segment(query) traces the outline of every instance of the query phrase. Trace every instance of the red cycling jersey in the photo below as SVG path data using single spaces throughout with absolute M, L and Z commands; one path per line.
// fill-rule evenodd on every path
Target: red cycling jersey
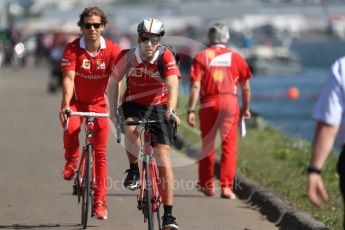
M 86 106 L 85 110 L 99 112 L 105 112 L 104 109 L 107 105 L 105 97 L 105 93 L 112 67 L 117 56 L 121 49 L 116 43 L 107 39 L 101 38 L 101 46 L 97 55 L 93 56 L 85 49 L 85 42 L 84 37 L 77 39 L 67 45 L 61 63 L 61 69 L 63 73 L 67 71 L 75 71 L 74 90 L 74 94 L 71 103 L 75 103 L 82 106 Z
M 222 45 L 215 45 L 198 53 L 194 59 L 190 73 L 192 81 L 201 81 L 201 90 L 200 95 L 202 100 L 214 96 L 219 96 L 227 94 L 237 95 L 237 84 L 244 81 L 252 76 L 251 72 L 247 64 L 241 55 Z
M 160 75 L 158 70 L 157 61 L 159 54 L 159 48 L 155 53 L 153 59 L 148 63 L 143 62 L 139 53 L 139 48 L 136 48 L 132 58 L 132 65 L 128 72 L 127 87 L 124 97 L 124 102 L 131 101 L 143 105 L 166 105 L 168 100 L 168 93 L 165 82 Z M 176 74 L 180 79 L 181 75 L 174 56 L 172 52 L 168 49 L 166 49 L 163 56 L 163 67 L 165 78 Z M 115 62 L 114 69 L 111 75 L 113 77 L 119 81 L 122 80 L 126 73 L 127 66 L 128 50 L 123 50 L 118 56 Z

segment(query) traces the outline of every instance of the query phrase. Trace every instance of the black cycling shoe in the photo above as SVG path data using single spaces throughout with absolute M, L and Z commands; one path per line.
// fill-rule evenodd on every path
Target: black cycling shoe
M 135 190 L 139 188 L 140 186 L 140 175 L 139 170 L 129 169 L 127 169 L 126 172 L 128 173 L 126 178 L 124 182 L 124 187 L 130 190 Z
M 163 219 L 162 227 L 163 229 L 167 228 L 174 229 L 178 229 L 178 224 L 176 222 L 176 218 L 171 215 L 165 215 L 161 218 Z

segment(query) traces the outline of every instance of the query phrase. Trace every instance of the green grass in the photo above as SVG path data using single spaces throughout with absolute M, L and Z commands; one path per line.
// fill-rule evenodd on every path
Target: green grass
M 336 172 L 336 168 L 337 158 L 335 154 L 331 154 L 323 170 L 322 175 L 325 185 L 330 197 L 330 201 L 325 206 L 324 210 L 319 210 L 313 207 L 309 201 L 306 195 L 307 176 L 306 171 L 309 161 L 311 152 L 311 144 L 305 141 L 289 138 L 285 136 L 280 132 L 269 126 L 264 126 L 263 130 L 249 129 L 246 138 L 239 139 L 238 152 L 238 172 L 245 176 L 270 189 L 282 198 L 286 200 L 298 209 L 309 213 L 317 220 L 324 223 L 332 229 L 341 229 L 343 208 L 341 197 L 338 184 L 338 176 Z
M 311 143 L 297 139 L 289 138 L 284 135 L 279 131 L 261 121 L 260 129 L 248 127 L 246 138 L 239 138 L 238 142 L 237 163 L 237 171 L 241 174 L 250 179 L 269 189 L 286 201 L 292 204 L 296 209 L 307 212 L 315 219 L 325 224 L 332 229 L 338 230 L 342 228 L 343 205 L 338 184 L 339 179 L 336 171 L 337 155 L 331 154 L 323 170 L 322 175 L 330 199 L 323 210 L 318 210 L 311 205 L 306 195 L 307 178 L 306 169 L 309 163 L 311 151 Z M 199 145 L 200 139 L 197 129 L 191 129 L 184 123 L 179 129 L 179 134 L 185 138 L 190 143 Z M 177 111 L 182 121 L 186 121 L 185 107 L 186 107 L 186 99 L 181 99 L 178 106 Z M 216 151 L 220 154 L 220 148 Z

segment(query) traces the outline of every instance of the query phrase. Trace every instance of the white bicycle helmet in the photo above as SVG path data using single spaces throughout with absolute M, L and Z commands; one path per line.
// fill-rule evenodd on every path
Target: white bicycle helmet
M 163 24 L 159 20 L 151 18 L 147 18 L 140 22 L 138 26 L 137 31 L 139 34 L 145 32 L 158 35 L 162 37 L 164 36 L 165 32 Z

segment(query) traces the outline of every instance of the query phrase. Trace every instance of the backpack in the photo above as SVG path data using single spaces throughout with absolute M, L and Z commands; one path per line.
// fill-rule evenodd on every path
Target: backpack
M 166 49 L 169 49 L 172 53 L 175 58 L 177 66 L 179 66 L 180 61 L 180 57 L 177 53 L 173 46 L 166 44 L 162 44 L 158 47 L 159 51 L 159 55 L 157 59 L 157 65 L 160 76 L 162 79 L 164 83 L 165 81 L 164 71 L 163 62 L 163 56 L 165 52 Z M 126 78 L 128 78 L 128 74 L 130 69 L 132 65 L 132 59 L 135 49 L 136 48 L 131 48 L 133 49 L 129 49 L 127 59 L 127 64 L 125 74 L 126 72 Z

